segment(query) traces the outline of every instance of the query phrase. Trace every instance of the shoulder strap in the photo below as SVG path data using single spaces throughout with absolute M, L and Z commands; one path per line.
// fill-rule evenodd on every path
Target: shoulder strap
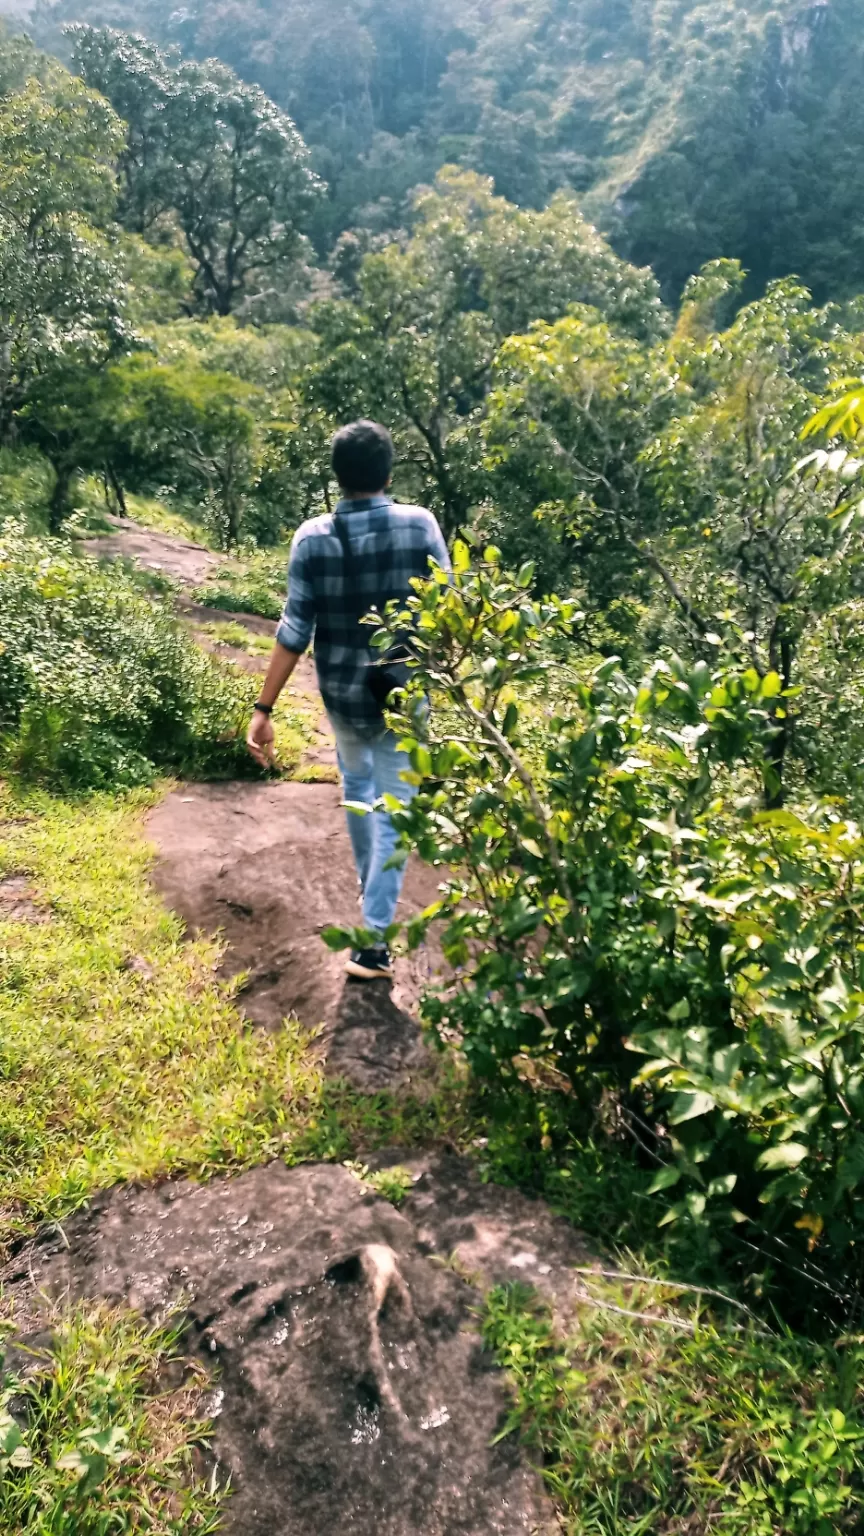
M 348 606 L 352 617 L 358 625 L 366 610 L 354 579 L 354 569 L 349 534 L 338 512 L 332 512 L 331 517 L 334 531 L 340 543 L 342 551 L 346 606 Z

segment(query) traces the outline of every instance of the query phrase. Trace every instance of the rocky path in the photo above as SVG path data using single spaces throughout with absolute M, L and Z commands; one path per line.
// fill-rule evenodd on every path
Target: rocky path
M 579 1291 L 572 1267 L 588 1259 L 577 1232 L 520 1193 L 480 1183 L 466 1158 L 440 1152 L 408 1161 L 414 1185 L 398 1211 L 346 1169 L 330 1165 L 271 1165 L 201 1185 L 184 1182 L 109 1191 L 59 1231 L 52 1227 L 15 1257 L 3 1280 L 10 1293 L 110 1298 L 157 1318 L 180 1306 L 190 1316 L 190 1345 L 214 1371 L 215 1456 L 234 1487 L 223 1527 L 232 1536 L 506 1536 L 559 1529 L 536 1474 L 512 1436 L 493 1444 L 507 1407 L 506 1385 L 481 1346 L 475 1313 L 483 1286 L 518 1279 L 536 1283 L 565 1314 Z M 149 831 L 159 850 L 156 884 L 191 928 L 225 935 L 227 971 L 249 973 L 240 1001 L 253 1026 L 276 1029 L 289 1012 L 320 1032 L 328 1068 L 364 1090 L 403 1085 L 428 1069 L 415 1011 L 420 991 L 444 969 L 435 949 L 401 962 L 395 987 L 346 983 L 340 957 L 326 950 L 317 934 L 324 923 L 356 920 L 356 882 L 335 784 L 270 782 L 181 786 L 150 814 Z M 161 567 L 185 581 L 208 553 L 158 536 Z M 98 541 L 98 552 L 154 557 L 152 535 L 126 527 Z M 403 903 L 413 910 L 435 896 L 435 871 L 410 868 Z M 186 601 L 180 605 L 193 626 L 214 615 Z

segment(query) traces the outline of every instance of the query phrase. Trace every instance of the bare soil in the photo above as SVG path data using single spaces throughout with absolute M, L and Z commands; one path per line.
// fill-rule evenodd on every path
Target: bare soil
M 85 552 L 97 557 L 130 559 L 146 570 L 158 572 L 176 581 L 193 586 L 203 582 L 211 571 L 224 562 L 223 558 L 199 546 L 171 535 L 144 528 L 130 520 L 115 516 L 108 516 L 107 520 L 115 531 L 109 534 L 98 535 L 81 541 L 81 547 Z

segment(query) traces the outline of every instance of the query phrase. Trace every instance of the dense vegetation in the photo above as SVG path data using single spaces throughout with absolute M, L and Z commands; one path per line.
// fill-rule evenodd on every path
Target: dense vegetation
M 691 7 L 469 6 L 418 13 L 371 3 L 366 8 L 207 13 L 144 11 L 152 40 L 80 25 L 64 38 L 77 74 L 8 31 L 0 40 L 0 877 L 25 871 L 56 917 L 0 936 L 2 1180 L 15 1225 L 63 1213 L 115 1178 L 241 1165 L 265 1156 L 352 1156 L 357 1128 L 484 1142 L 489 1173 L 533 1183 L 600 1240 L 650 1252 L 649 1287 L 677 1272 L 731 1287 L 748 1325 L 669 1313 L 676 1347 L 585 1329 L 564 1353 L 524 1295 L 491 1299 L 487 1334 L 518 1378 L 519 1404 L 575 1530 L 722 1528 L 821 1536 L 859 1519 L 864 1461 L 855 1382 L 864 1167 L 864 648 L 864 349 L 852 214 L 860 187 L 850 83 L 860 44 L 842 0 L 807 11 Z M 193 593 L 203 603 L 275 616 L 291 531 L 333 497 L 327 446 L 335 424 L 362 413 L 386 419 L 398 445 L 397 496 L 433 507 L 454 549 L 455 579 L 433 578 L 411 597 L 417 684 L 436 698 L 430 718 L 404 713 L 420 795 L 400 820 L 406 844 L 442 870 L 442 899 L 398 936 L 414 944 L 438 921 L 457 981 L 425 1006 L 433 1033 L 470 1063 L 472 1086 L 411 1110 L 324 1094 L 295 1034 L 245 1036 L 206 945 L 186 947 L 149 891 L 136 817 L 158 772 L 236 775 L 255 678 L 207 657 L 175 616 L 172 584 L 82 556 L 79 536 L 128 511 L 232 556 Z M 606 1345 L 637 1363 L 599 1395 L 577 1434 L 573 1408 Z M 739 1448 L 730 1463 L 698 1408 L 698 1370 Z M 148 1436 L 133 1369 L 124 1401 L 128 1435 Z M 776 1318 L 802 1335 L 779 1361 Z M 281 26 L 293 28 L 290 68 L 273 51 Z M 609 211 L 611 244 L 582 208 Z M 16 1476 L 43 1476 L 21 1445 Z M 64 1520 L 77 1484 L 59 1480 Z M 209 640 L 241 637 L 223 618 Z
M 741 258 L 758 292 L 769 278 L 795 272 L 821 297 L 858 292 L 863 255 L 857 210 L 862 193 L 860 76 L 862 40 L 855 0 L 712 0 L 598 3 L 594 0 L 344 0 L 321 7 L 271 1 L 176 7 L 172 0 L 148 0 L 134 7 L 119 0 L 41 0 L 36 12 L 41 35 L 54 50 L 63 48 L 62 24 L 83 21 L 139 30 L 197 60 L 215 56 L 261 87 L 293 117 L 312 149 L 316 168 L 330 189 L 311 226 L 322 254 L 344 230 L 391 231 L 406 220 L 406 194 L 419 181 L 430 181 L 443 162 L 455 162 L 494 177 L 499 193 L 521 204 L 540 208 L 558 187 L 574 189 L 627 257 L 653 265 L 669 298 L 705 260 L 722 255 Z

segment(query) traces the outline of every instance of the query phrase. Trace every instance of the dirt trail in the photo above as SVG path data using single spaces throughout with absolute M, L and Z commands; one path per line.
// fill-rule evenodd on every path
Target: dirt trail
M 109 515 L 106 519 L 113 529 L 112 533 L 90 537 L 81 541 L 81 548 L 87 553 L 97 557 L 125 558 L 133 561 L 145 570 L 159 572 L 172 579 L 191 586 L 200 584 L 224 559 L 214 553 L 178 537 L 142 527 L 125 518 Z
M 535 1473 L 512 1438 L 491 1444 L 508 1406 L 503 1381 L 482 1348 L 474 1315 L 480 1286 L 517 1279 L 533 1281 L 565 1315 L 580 1292 L 573 1266 L 590 1260 L 578 1233 L 519 1192 L 482 1184 L 465 1158 L 438 1152 L 409 1160 L 414 1185 L 400 1211 L 373 1195 L 349 1170 L 324 1164 L 290 1169 L 279 1162 L 199 1187 L 186 1182 L 110 1191 L 59 1230 L 53 1226 L 19 1253 L 1 1278 L 11 1294 L 104 1297 L 127 1302 L 153 1318 L 180 1304 L 191 1319 L 190 1347 L 219 1372 L 214 1381 L 215 1453 L 234 1487 L 223 1527 L 230 1536 L 316 1536 L 343 1530 L 357 1536 L 514 1536 L 560 1529 Z M 151 813 L 147 827 L 159 850 L 156 885 L 192 929 L 226 937 L 226 972 L 249 971 L 240 1002 L 254 1025 L 277 1029 L 288 1012 L 321 1031 L 328 1067 L 365 1091 L 405 1084 L 427 1065 L 415 1009 L 423 985 L 444 973 L 435 947 L 399 963 L 395 987 L 346 983 L 341 957 L 326 950 L 318 934 L 323 923 L 357 921 L 357 889 L 337 786 L 323 783 L 271 782 L 181 786 Z M 93 552 L 153 555 L 153 536 L 124 525 Z M 414 911 L 436 895 L 435 870 L 410 866 L 402 906 Z M 189 571 L 206 552 L 187 545 L 163 552 L 162 568 Z M 220 616 L 182 598 L 179 608 L 196 629 Z M 273 630 L 264 620 L 230 614 L 257 634 Z M 315 685 L 307 663 L 297 685 L 312 697 Z M 333 752 L 324 735 L 311 750 Z

